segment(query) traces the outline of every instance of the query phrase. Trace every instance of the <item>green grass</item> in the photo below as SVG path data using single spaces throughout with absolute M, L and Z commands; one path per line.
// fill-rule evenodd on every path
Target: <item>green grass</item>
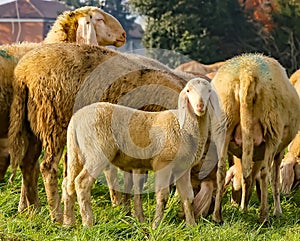
M 168 203 L 165 213 L 164 219 L 160 226 L 154 231 L 150 228 L 155 209 L 154 193 L 144 194 L 144 208 L 146 219 L 145 223 L 140 223 L 133 217 L 126 216 L 121 207 L 111 207 L 107 187 L 100 181 L 94 185 L 92 192 L 93 198 L 92 204 L 96 222 L 95 226 L 88 228 L 83 228 L 81 224 L 81 219 L 77 205 L 76 208 L 77 222 L 75 227 L 70 228 L 66 228 L 51 222 L 46 202 L 46 197 L 41 178 L 39 184 L 40 193 L 39 194 L 42 206 L 38 212 L 33 214 L 28 214 L 27 212 L 19 213 L 17 211 L 21 182 L 21 176 L 19 171 L 18 175 L 13 184 L 4 183 L 0 184 L 0 240 L 73 240 L 77 241 L 88 240 L 194 240 L 232 240 L 236 241 L 253 240 L 300 240 L 300 192 L 295 192 L 289 197 L 282 197 L 282 201 L 283 215 L 279 218 L 274 218 L 271 214 L 269 224 L 260 225 L 257 221 L 258 217 L 259 204 L 254 194 L 251 200 L 248 214 L 244 214 L 237 208 L 230 204 L 229 191 L 225 195 L 223 203 L 223 210 L 224 224 L 220 226 L 216 226 L 212 221 L 210 216 L 206 219 L 199 219 L 197 227 L 186 227 L 184 221 L 177 215 L 179 210 L 178 197 L 172 195 Z M 273 207 L 271 195 L 270 195 L 270 213 L 273 211 Z M 7 172 L 7 179 L 11 173 Z

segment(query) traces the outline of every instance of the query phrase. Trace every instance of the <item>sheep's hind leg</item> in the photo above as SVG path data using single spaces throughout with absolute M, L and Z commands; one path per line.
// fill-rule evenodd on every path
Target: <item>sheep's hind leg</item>
M 29 207 L 33 207 L 35 209 L 39 208 L 40 204 L 38 198 L 38 179 L 40 171 L 39 170 L 39 164 L 38 159 L 41 152 L 41 144 L 39 140 L 32 134 L 29 136 L 30 148 L 28 148 L 20 166 L 22 174 L 22 183 L 20 199 L 18 209 L 19 213 L 20 212 Z
M 4 181 L 4 178 L 10 163 L 10 159 L 9 150 L 8 144 L 7 133 L 4 134 L 0 134 L 0 182 Z M 1 129 L 0 132 L 1 133 Z
M 64 209 L 63 224 L 66 226 L 72 226 L 75 222 L 75 217 L 74 206 L 76 198 L 76 192 L 75 192 L 71 195 L 70 196 L 67 190 L 67 182 L 68 184 L 67 178 L 69 177 L 65 177 L 62 184 L 62 197 L 64 204 Z
M 84 168 L 75 179 L 75 188 L 80 209 L 80 211 L 82 219 L 82 224 L 87 227 L 89 227 L 93 225 L 93 214 L 91 204 L 91 189 L 96 179 L 90 175 L 88 171 Z
M 4 181 L 4 178 L 8 168 L 10 164 L 10 155 L 8 154 L 4 156 L 1 156 L 1 152 L 0 155 L 0 182 Z
M 262 161 L 261 170 L 261 198 L 260 213 L 259 222 L 262 223 L 268 220 L 268 184 L 269 166 L 272 161 L 274 158 L 274 153 L 272 152 L 273 148 L 271 146 L 267 145 L 266 146 L 264 160 Z
M 60 150 L 54 154 L 48 152 L 50 151 L 46 149 L 44 157 L 40 167 L 46 192 L 48 204 L 50 209 L 50 212 L 51 220 L 60 223 L 64 222 L 63 221 L 63 215 L 62 208 L 60 202 L 60 197 L 58 189 L 58 175 L 57 177 L 58 165 L 64 148 L 63 146 L 57 150 Z
M 283 213 L 282 212 L 280 201 L 280 166 L 284 153 L 284 151 L 281 152 L 281 153 L 276 156 L 275 157 L 272 167 L 272 173 L 271 171 L 272 178 L 271 182 L 272 184 L 272 188 L 274 203 L 274 213 L 273 211 L 274 216 L 279 216 Z

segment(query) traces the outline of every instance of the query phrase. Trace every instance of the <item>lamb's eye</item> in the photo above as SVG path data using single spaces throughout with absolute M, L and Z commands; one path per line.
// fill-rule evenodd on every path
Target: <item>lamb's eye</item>
M 189 92 L 189 89 L 187 89 L 187 92 Z

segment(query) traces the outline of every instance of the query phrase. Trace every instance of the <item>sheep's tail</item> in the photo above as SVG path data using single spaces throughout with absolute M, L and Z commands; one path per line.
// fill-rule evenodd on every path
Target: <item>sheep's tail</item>
M 243 152 L 242 157 L 242 165 L 243 175 L 246 179 L 250 175 L 253 158 L 253 151 L 254 147 L 253 138 L 253 118 L 254 120 L 253 113 L 253 106 L 255 98 L 256 78 L 251 70 L 245 68 L 240 75 L 240 91 L 239 95 L 240 99 L 240 121 L 242 133 L 242 148 Z
M 26 102 L 28 98 L 28 90 L 25 83 L 21 82 L 18 86 L 14 86 L 14 90 L 13 99 L 11 107 L 10 118 L 10 124 L 8 133 L 9 149 L 11 158 L 10 162 L 12 170 L 12 174 L 10 178 L 11 183 L 13 181 L 18 167 L 21 163 L 27 151 L 29 142 L 26 124 L 26 112 L 27 114 L 26 106 Z

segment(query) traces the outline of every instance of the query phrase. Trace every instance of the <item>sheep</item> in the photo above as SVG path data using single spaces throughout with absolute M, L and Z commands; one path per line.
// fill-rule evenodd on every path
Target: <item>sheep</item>
M 282 161 L 280 168 L 280 174 L 281 192 L 286 195 L 290 194 L 293 189 L 299 186 L 300 180 L 300 161 L 299 157 L 300 151 L 300 132 L 298 132 L 296 136 L 290 144 L 288 150 L 288 151 Z
M 294 187 L 295 188 L 299 185 L 300 179 L 300 162 L 299 158 L 300 154 L 300 133 L 299 131 L 293 140 L 289 145 L 288 147 L 288 151 L 282 161 L 280 168 L 280 176 L 281 188 L 281 192 L 286 195 L 290 194 L 290 193 Z M 300 70 L 297 70 L 291 75 L 289 80 L 295 88 L 298 94 L 299 97 L 300 95 Z
M 0 47 L 0 137 L 1 141 L 0 150 L 1 155 L 0 160 L 0 180 L 3 180 L 10 162 L 9 153 L 7 149 L 8 142 L 7 137 L 9 122 L 9 114 L 10 106 L 12 99 L 12 86 L 13 72 L 19 58 L 23 56 L 27 52 L 28 52 L 38 45 L 34 43 L 23 43 L 25 44 L 4 45 Z
M 46 44 L 50 43 L 67 42 L 65 43 L 75 42 L 79 44 L 99 45 L 104 46 L 112 45 L 118 47 L 123 46 L 126 40 L 126 34 L 123 28 L 118 20 L 111 15 L 105 12 L 101 9 L 96 7 L 90 6 L 86 6 L 70 11 L 66 11 L 60 15 L 58 17 L 51 29 L 44 40 Z
M 206 75 L 208 77 L 212 79 L 217 71 L 224 63 L 224 61 L 218 62 L 212 64 L 208 64 L 208 65 L 200 63 L 197 61 L 191 61 L 182 64 L 176 67 L 175 70 L 178 70 L 187 72 L 192 73 L 196 75 L 198 74 L 202 75 Z
M 21 59 L 15 69 L 14 93 L 10 116 L 11 121 L 9 129 L 9 143 L 12 169 L 15 170 L 19 166 L 27 166 L 27 162 L 38 163 L 36 158 L 40 153 L 28 148 L 29 138 L 35 140 L 45 148 L 45 153 L 40 167 L 46 191 L 48 203 L 50 209 L 51 219 L 59 222 L 63 221 L 58 188 L 57 170 L 62 151 L 66 142 L 66 132 L 68 124 L 73 112 L 74 105 L 78 106 L 78 101 L 82 101 L 81 107 L 85 105 L 86 98 L 80 98 L 84 96 L 89 96 L 91 102 L 100 101 L 108 101 L 116 104 L 123 97 L 131 97 L 130 100 L 136 99 L 134 90 L 143 89 L 143 100 L 151 98 L 145 94 L 151 94 L 159 99 L 153 104 L 162 103 L 158 106 L 146 104 L 144 110 L 162 110 L 164 106 L 168 108 L 175 108 L 177 96 L 184 87 L 187 81 L 194 76 L 185 74 L 180 75 L 156 61 L 130 54 L 121 54 L 116 51 L 98 46 L 67 44 L 50 44 L 39 47 L 28 53 Z M 30 200 L 29 204 L 36 207 L 38 201 L 37 192 L 32 192 L 38 188 L 32 178 L 31 172 L 22 172 L 24 179 L 28 180 L 26 194 Z M 141 105 L 135 108 L 142 108 Z M 82 91 L 87 89 L 88 92 Z
M 0 138 L 7 139 L 9 122 L 9 112 L 12 100 L 12 82 L 14 69 L 19 59 L 26 53 L 35 48 L 39 47 L 43 44 L 47 44 L 59 42 L 74 42 L 84 44 L 89 44 L 105 46 L 109 45 L 113 45 L 120 48 L 126 41 L 126 34 L 119 21 L 109 14 L 100 9 L 95 7 L 88 6 L 86 7 L 79 8 L 72 11 L 67 11 L 60 15 L 48 33 L 45 40 L 41 43 L 32 43 L 26 42 L 15 44 L 0 46 L 0 119 L 1 123 L 0 128 Z M 0 152 L 4 153 L 0 160 L 0 179 L 3 179 L 10 162 L 8 151 L 2 150 L 0 145 Z M 30 165 L 22 166 L 21 169 L 26 168 L 29 170 L 34 170 L 31 175 L 38 175 L 39 169 L 35 161 Z M 27 206 L 27 202 L 24 196 L 24 187 L 22 187 L 21 199 L 19 205 L 19 211 L 23 211 Z M 30 149 L 38 149 L 42 146 L 33 138 L 30 142 L 32 147 Z M 112 200 L 114 204 L 118 201 Z M 12 181 L 14 176 L 10 177 Z
M 218 223 L 222 223 L 221 206 L 221 200 L 224 188 L 225 170 L 225 160 L 228 150 L 237 157 L 242 158 L 243 189 L 241 208 L 246 211 L 252 188 L 252 183 L 251 175 L 253 167 L 253 161 L 261 161 L 260 169 L 261 187 L 260 222 L 264 222 L 268 219 L 267 192 L 269 169 L 272 162 L 272 185 L 274 204 L 274 215 L 279 216 L 282 212 L 280 204 L 279 187 L 279 168 L 283 155 L 284 149 L 297 133 L 299 126 L 299 122 L 298 113 L 300 109 L 300 103 L 296 91 L 290 83 L 284 69 L 279 62 L 272 58 L 259 54 L 246 54 L 232 58 L 222 65 L 213 79 L 212 83 L 220 99 L 221 108 L 226 114 L 227 122 L 226 127 L 226 139 L 218 163 L 217 184 L 217 188 L 213 220 Z M 235 142 L 236 137 L 240 134 L 235 133 L 236 131 L 241 133 L 242 146 Z M 259 130 L 260 136 L 253 136 L 253 130 Z
M 67 165 L 67 174 L 63 181 L 64 213 L 64 225 L 71 225 L 75 222 L 74 207 L 74 201 L 77 194 L 83 226 L 89 226 L 93 225 L 93 216 L 91 206 L 91 188 L 98 175 L 111 163 L 121 168 L 154 170 L 155 174 L 156 198 L 156 210 L 152 227 L 156 228 L 162 219 L 164 207 L 168 199 L 170 179 L 173 174 L 177 189 L 181 197 L 187 224 L 196 225 L 192 209 L 193 193 L 190 177 L 191 166 L 200 162 L 208 139 L 209 125 L 209 108 L 211 116 L 215 113 L 220 118 L 218 100 L 208 81 L 200 78 L 196 78 L 189 81 L 179 95 L 178 106 L 178 111 L 170 110 L 159 112 L 146 112 L 119 105 L 102 102 L 92 104 L 82 108 L 73 115 L 68 126 L 67 137 L 68 160 Z

